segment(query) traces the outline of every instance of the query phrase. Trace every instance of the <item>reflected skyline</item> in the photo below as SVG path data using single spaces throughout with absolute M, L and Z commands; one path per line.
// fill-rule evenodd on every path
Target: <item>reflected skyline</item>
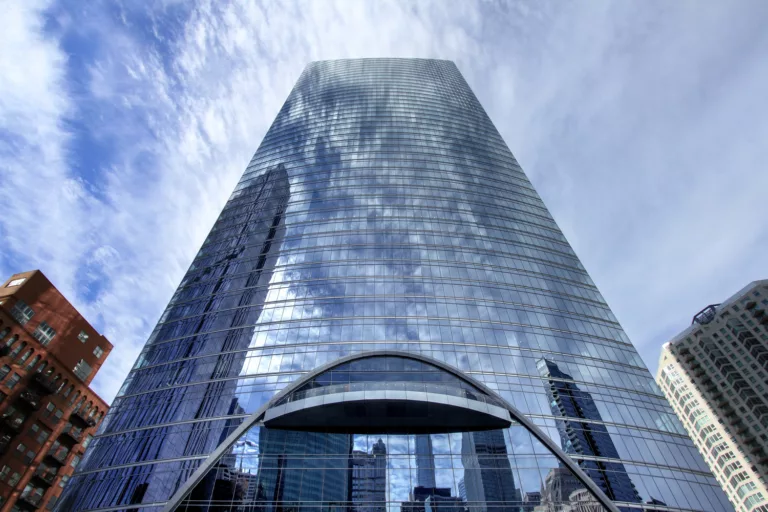
M 525 429 L 518 425 L 506 431 L 514 433 L 510 438 L 501 430 L 496 430 L 443 434 L 391 435 L 326 434 L 268 429 L 260 426 L 255 427 L 221 459 L 182 504 L 178 511 L 191 512 L 221 510 L 236 512 L 319 511 L 329 508 L 350 512 L 407 512 L 450 511 L 518 512 L 531 505 L 531 496 L 546 494 L 546 504 L 562 508 L 571 503 L 562 486 L 569 485 L 577 490 L 580 481 L 553 459 L 549 468 L 531 455 L 534 443 Z M 418 486 L 419 471 L 425 469 L 416 463 L 421 453 L 416 442 L 420 438 L 433 446 L 435 487 Z M 473 479 L 467 491 L 462 491 L 466 478 Z M 515 483 L 518 479 L 527 483 L 522 488 Z

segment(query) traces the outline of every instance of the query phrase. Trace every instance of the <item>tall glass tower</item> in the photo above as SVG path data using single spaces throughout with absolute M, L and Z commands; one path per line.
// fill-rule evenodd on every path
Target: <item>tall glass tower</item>
M 730 506 L 607 305 L 456 66 L 448 61 L 409 59 L 362 59 L 311 63 L 303 72 L 147 342 L 91 446 L 61 498 L 57 510 L 326 512 L 377 511 L 457 511 L 730 510 Z

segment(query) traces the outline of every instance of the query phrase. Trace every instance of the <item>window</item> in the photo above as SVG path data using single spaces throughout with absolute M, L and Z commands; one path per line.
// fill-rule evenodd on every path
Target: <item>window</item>
M 19 278 L 17 279 L 11 280 L 7 285 L 6 287 L 13 287 L 18 286 L 24 283 L 26 279 L 27 278 Z
M 11 314 L 20 324 L 25 325 L 34 315 L 34 311 L 22 300 L 18 299 L 11 310 Z
M 81 459 L 80 456 L 76 455 L 74 455 L 70 464 L 71 467 L 76 468 L 79 463 Z
M 83 449 L 86 449 L 92 440 L 93 438 L 93 436 L 89 434 L 90 435 L 87 435 L 85 439 L 81 444 Z
M 10 467 L 6 465 L 4 465 L 0 471 L 0 481 L 5 481 L 5 480 L 10 472 Z
M 755 483 L 753 482 L 748 482 L 743 485 L 737 489 L 737 493 L 741 499 L 742 498 L 743 498 L 748 494 L 753 491 L 757 488 Z
M 735 488 L 739 486 L 741 482 L 745 481 L 749 478 L 747 473 L 743 471 L 739 473 L 736 473 L 730 480 L 730 485 Z
M 2 365 L 4 366 L 0 367 L 0 379 L 4 379 L 3 378 L 10 373 L 11 369 L 12 368 L 7 365 Z
M 93 353 L 97 358 L 100 358 L 103 354 L 104 352 L 102 348 L 97 346 L 94 350 Z
M 53 510 L 55 505 L 58 498 L 58 497 L 54 495 L 55 496 L 51 496 L 46 506 L 46 509 L 49 510 Z
M 7 481 L 8 485 L 12 487 L 16 485 L 20 479 L 21 475 L 18 472 L 14 472 L 10 479 Z
M 25 368 L 28 372 L 33 370 L 34 366 L 36 366 L 40 359 L 39 355 L 31 359 L 30 361 Z
M 50 432 L 46 429 L 40 429 L 36 439 L 39 444 L 44 444 L 47 440 L 50 435 Z
M 61 478 L 59 485 L 62 488 L 64 488 L 68 481 L 70 477 L 67 475 L 63 475 Z
M 26 447 L 23 443 L 19 443 L 16 448 L 16 449 L 19 453 L 23 453 L 26 451 Z
M 84 343 L 88 340 L 89 336 L 84 330 L 78 334 L 78 338 L 80 342 Z
M 31 464 L 35 457 L 35 452 L 31 450 L 28 450 L 23 460 L 27 464 Z
M 91 366 L 86 363 L 82 358 L 78 363 L 73 370 L 77 377 L 84 381 L 89 377 L 92 371 Z
M 6 386 L 10 389 L 12 389 L 17 385 L 21 378 L 18 374 L 14 373 L 13 373 L 6 383 Z
M 52 340 L 56 334 L 56 331 L 48 325 L 46 321 L 41 321 L 33 333 L 33 337 L 34 337 L 44 345 L 48 345 Z
M 10 353 L 11 357 L 16 357 L 17 354 L 27 346 L 27 342 L 21 342 L 20 344 L 15 346 L 15 347 Z
M 32 354 L 34 350 L 30 349 L 29 349 L 19 358 L 18 363 L 19 365 L 23 365 Z

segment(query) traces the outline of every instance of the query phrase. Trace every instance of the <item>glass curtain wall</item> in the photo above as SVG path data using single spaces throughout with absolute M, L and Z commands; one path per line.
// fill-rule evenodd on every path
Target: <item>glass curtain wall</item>
M 444 432 L 303 432 L 254 426 L 217 462 L 207 457 L 246 419 L 288 384 L 321 366 L 348 355 L 387 350 L 424 355 L 470 375 L 523 413 L 568 453 L 618 506 L 635 509 L 730 510 L 730 506 L 608 306 L 456 66 L 449 61 L 410 59 L 361 59 L 310 63 L 301 75 L 151 335 L 56 510 L 160 510 L 198 467 L 207 463 L 212 470 L 181 504 L 179 510 L 294 510 L 312 505 L 325 510 L 451 510 L 494 511 L 591 510 L 589 491 L 517 422 L 505 429 Z

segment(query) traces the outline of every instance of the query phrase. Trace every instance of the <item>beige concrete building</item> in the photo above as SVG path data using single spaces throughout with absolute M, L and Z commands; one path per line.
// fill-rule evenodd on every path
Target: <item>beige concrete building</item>
M 750 284 L 723 303 L 708 306 L 694 316 L 691 326 L 663 346 L 656 380 L 738 512 L 768 512 L 768 487 L 766 483 L 768 472 L 768 279 Z

